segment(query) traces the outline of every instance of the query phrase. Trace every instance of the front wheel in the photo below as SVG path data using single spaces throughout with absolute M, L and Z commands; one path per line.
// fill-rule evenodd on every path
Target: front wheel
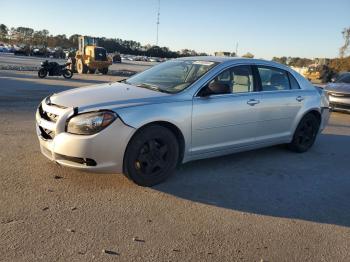
M 63 77 L 67 79 L 68 79 L 72 78 L 73 74 L 73 73 L 70 69 L 66 69 L 61 73 L 63 73 Z
M 130 142 L 125 153 L 124 160 L 124 173 L 137 184 L 141 186 L 152 186 L 160 183 L 167 179 L 174 171 L 178 162 L 179 152 L 179 146 L 176 138 L 172 131 L 164 127 L 158 126 L 149 126 L 136 133 Z
M 41 68 L 38 72 L 38 77 L 41 78 L 45 78 L 46 77 L 48 72 L 45 68 Z
M 296 129 L 292 141 L 288 146 L 289 149 L 296 152 L 301 153 L 305 152 L 311 148 L 315 141 L 319 128 L 320 124 L 318 119 L 317 119 L 315 115 L 314 115 L 310 113 L 303 117 Z

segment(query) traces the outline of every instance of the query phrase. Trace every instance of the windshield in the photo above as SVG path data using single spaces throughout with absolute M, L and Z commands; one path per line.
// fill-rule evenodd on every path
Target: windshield
M 107 51 L 103 48 L 96 47 L 95 50 L 95 60 L 100 61 L 107 61 L 106 52 Z
M 125 83 L 129 84 L 162 92 L 171 93 L 176 93 L 182 91 L 193 83 L 207 72 L 218 63 L 207 61 L 194 61 L 187 60 L 183 61 L 179 60 L 172 60 L 153 67 L 126 80 Z
M 335 82 L 338 83 L 345 83 L 350 84 L 350 73 L 348 74 L 344 74 L 339 77 Z

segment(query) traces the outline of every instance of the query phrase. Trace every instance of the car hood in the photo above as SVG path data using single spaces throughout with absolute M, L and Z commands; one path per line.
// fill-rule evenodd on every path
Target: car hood
M 350 84 L 344 83 L 329 83 L 325 88 L 326 91 L 331 92 L 335 92 L 339 93 L 350 94 Z
M 139 87 L 116 82 L 118 83 L 110 83 L 78 88 L 66 91 L 52 95 L 50 98 L 51 103 L 61 106 L 70 107 L 78 107 L 80 111 L 95 108 L 101 109 L 106 108 L 106 109 L 127 107 L 152 103 L 159 103 L 173 96 L 172 95 Z

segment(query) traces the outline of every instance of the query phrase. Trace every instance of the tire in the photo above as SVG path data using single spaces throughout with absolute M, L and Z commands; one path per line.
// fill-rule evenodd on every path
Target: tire
M 95 74 L 96 70 L 97 69 L 93 69 L 89 68 L 88 71 L 89 74 Z
M 73 74 L 73 72 L 69 69 L 64 69 L 62 73 L 64 78 L 67 79 L 68 79 L 72 78 Z
M 174 171 L 178 162 L 179 154 L 179 144 L 174 134 L 167 128 L 160 126 L 153 125 L 144 128 L 136 133 L 128 144 L 124 158 L 124 172 L 126 176 L 140 186 L 153 186 L 166 180 Z
M 83 62 L 81 59 L 78 59 L 76 63 L 77 72 L 80 74 L 86 74 L 88 70 L 88 68 Z
M 318 119 L 317 119 L 315 115 L 314 115 L 310 113 L 306 115 L 305 115 L 300 122 L 297 127 L 293 136 L 293 140 L 292 141 L 288 146 L 289 149 L 295 152 L 302 153 L 307 151 L 311 148 L 315 141 L 316 137 L 317 136 L 320 124 Z
M 108 72 L 108 66 L 107 68 L 104 68 L 97 70 L 104 75 L 106 75 Z
M 46 69 L 42 68 L 40 69 L 39 69 L 38 73 L 38 77 L 41 78 L 45 78 L 47 75 L 48 71 Z

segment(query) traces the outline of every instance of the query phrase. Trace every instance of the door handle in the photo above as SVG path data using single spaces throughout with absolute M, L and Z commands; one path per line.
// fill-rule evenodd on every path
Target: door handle
M 247 101 L 247 104 L 251 106 L 253 106 L 260 103 L 260 101 L 255 99 L 251 99 Z
M 296 100 L 299 102 L 303 101 L 304 99 L 305 98 L 301 96 L 297 96 L 299 97 L 296 97 Z

